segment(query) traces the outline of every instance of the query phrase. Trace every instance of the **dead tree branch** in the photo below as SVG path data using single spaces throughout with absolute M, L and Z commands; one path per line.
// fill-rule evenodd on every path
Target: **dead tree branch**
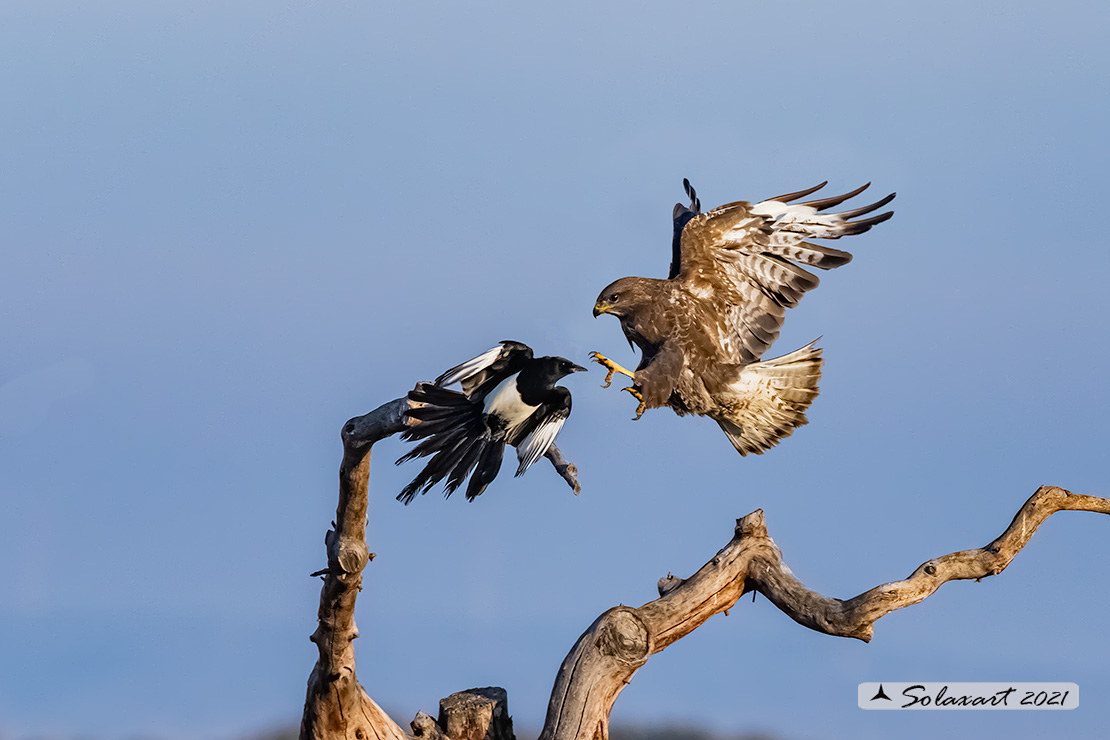
M 846 601 L 825 597 L 806 588 L 790 571 L 766 529 L 763 512 L 759 509 L 737 521 L 733 539 L 696 573 L 684 581 L 669 575 L 659 581 L 660 598 L 637 609 L 621 606 L 603 613 L 581 636 L 563 662 L 553 687 L 541 740 L 591 740 L 608 738 L 608 715 L 620 691 L 648 658 L 694 630 L 714 614 L 727 611 L 747 592 L 758 591 L 799 624 L 830 635 L 871 640 L 874 622 L 892 611 L 919 603 L 949 580 L 980 579 L 1001 573 L 1029 540 L 1036 528 L 1054 513 L 1065 510 L 1086 511 L 1110 514 L 1110 500 L 1071 493 L 1060 488 L 1043 486 L 1024 504 L 1003 534 L 984 547 L 952 553 L 923 563 L 907 579 L 882 585 Z
M 949 580 L 980 579 L 1001 573 L 1049 516 L 1064 509 L 1110 514 L 1110 500 L 1043 486 L 1022 506 L 1007 529 L 985 547 L 948 554 L 923 563 L 905 580 L 884 584 L 848 600 L 825 597 L 808 589 L 794 577 L 767 531 L 761 509 L 737 520 L 733 539 L 688 580 L 666 575 L 657 586 L 661 597 L 637 609 L 620 605 L 601 614 L 574 645 L 558 671 L 540 740 L 607 740 L 608 720 L 614 701 L 635 672 L 653 655 L 693 631 L 713 615 L 728 611 L 746 592 L 757 591 L 801 625 L 823 633 L 869 641 L 876 621 L 890 612 L 921 602 Z M 365 565 L 373 558 L 365 541 L 370 451 L 374 442 L 405 430 L 408 398 L 399 398 L 344 424 L 339 500 L 334 528 L 326 533 L 327 562 L 319 609 L 319 624 L 311 639 L 319 647 L 319 658 L 309 678 L 300 740 L 402 740 L 406 733 L 367 696 L 356 679 L 353 641 L 358 635 L 353 612 Z M 416 736 L 435 740 L 476 738 L 513 738 L 503 690 L 490 688 L 462 692 L 444 700 L 438 722 L 420 713 L 411 725 Z M 578 492 L 576 469 L 552 446 L 546 455 L 559 474 Z
M 956 552 L 923 563 L 905 580 L 884 584 L 846 601 L 825 598 L 806 589 L 783 564 L 776 547 L 767 559 L 757 558 L 747 577 L 754 582 L 754 587 L 799 624 L 831 635 L 856 638 L 868 643 L 872 636 L 874 622 L 893 611 L 919 603 L 948 581 L 978 579 L 1000 574 L 1028 542 L 1038 527 L 1051 515 L 1060 511 L 1086 511 L 1110 515 L 1110 499 L 1072 493 L 1059 487 L 1041 486 L 1021 507 L 1007 529 L 998 537 L 984 547 Z M 761 512 L 757 512 L 762 535 L 766 537 Z
M 359 636 L 354 619 L 355 601 L 362 582 L 362 570 L 372 557 L 365 540 L 370 448 L 374 442 L 404 429 L 403 413 L 407 405 L 407 398 L 392 401 L 365 415 L 348 421 L 342 431 L 344 451 L 340 469 L 339 499 L 334 528 L 326 533 L 327 562 L 318 613 L 318 627 L 310 638 L 319 648 L 319 658 L 310 675 L 299 740 L 404 740 L 406 734 L 361 688 L 356 678 L 353 640 Z
M 343 455 L 340 469 L 339 498 L 334 528 L 326 533 L 327 568 L 315 574 L 324 576 L 318 613 L 318 627 L 310 638 L 319 648 L 319 658 L 310 675 L 299 740 L 403 740 L 406 734 L 361 688 L 356 678 L 353 640 L 359 636 L 354 617 L 355 600 L 362 584 L 362 570 L 373 557 L 365 541 L 370 454 L 373 443 L 405 430 L 407 422 L 403 412 L 410 406 L 406 396 L 384 404 L 370 413 L 349 420 L 342 429 Z M 566 462 L 556 447 L 552 444 L 546 455 L 558 473 L 578 493 L 577 471 L 574 465 Z

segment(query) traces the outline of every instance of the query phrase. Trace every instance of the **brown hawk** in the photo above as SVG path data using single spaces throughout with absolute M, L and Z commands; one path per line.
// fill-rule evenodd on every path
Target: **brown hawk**
M 634 373 L 595 352 L 592 358 L 609 369 L 604 388 L 617 372 L 631 377 L 634 385 L 628 389 L 640 402 L 635 419 L 639 419 L 645 409 L 669 406 L 679 415 L 696 414 L 715 419 L 740 455 L 763 452 L 807 422 L 805 412 L 818 393 L 822 351 L 811 343 L 787 355 L 764 361 L 759 360 L 779 335 L 786 309 L 797 305 L 804 293 L 817 287 L 819 279 L 799 264 L 827 270 L 850 262 L 850 253 L 812 243 L 809 239 L 833 239 L 862 233 L 893 216 L 893 210 L 865 219 L 855 220 L 886 205 L 895 197 L 893 193 L 870 205 L 838 213 L 823 212 L 864 191 L 870 183 L 843 195 L 799 203 L 791 202 L 815 192 L 828 183 L 755 203 L 734 202 L 702 214 L 695 190 L 684 180 L 690 206 L 675 205 L 671 271 L 667 280 L 633 277 L 622 278 L 602 290 L 594 306 L 594 317 L 606 313 L 617 316 L 628 342 L 641 350 L 642 359 Z

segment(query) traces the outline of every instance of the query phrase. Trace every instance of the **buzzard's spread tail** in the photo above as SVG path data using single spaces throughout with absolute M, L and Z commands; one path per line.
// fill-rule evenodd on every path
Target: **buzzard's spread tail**
M 420 422 L 404 431 L 401 436 L 406 440 L 422 440 L 417 446 L 398 460 L 397 465 L 417 457 L 434 456 L 416 478 L 404 488 L 397 498 L 407 504 L 446 477 L 446 495 L 450 496 L 473 470 L 466 492 L 468 500 L 480 495 L 496 476 L 500 468 L 505 442 L 503 434 L 495 437 L 483 420 L 483 404 L 472 400 L 462 393 L 422 383 L 409 393 L 409 400 L 422 405 L 405 412 L 407 416 Z
M 821 349 L 814 346 L 817 340 L 782 357 L 742 366 L 735 381 L 729 387 L 729 392 L 718 396 L 719 407 L 709 414 L 719 425 L 737 451 L 742 455 L 762 453 L 793 433 L 795 428 L 808 423 L 805 412 L 818 394 L 818 383 L 821 373 Z

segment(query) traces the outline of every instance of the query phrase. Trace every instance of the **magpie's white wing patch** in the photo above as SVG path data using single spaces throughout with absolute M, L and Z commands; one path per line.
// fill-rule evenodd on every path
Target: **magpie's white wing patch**
M 534 463 L 545 454 L 547 450 L 554 441 L 564 423 L 569 416 L 569 409 L 564 409 L 553 413 L 543 420 L 538 427 L 525 437 L 517 446 L 517 455 L 520 464 L 514 476 L 520 476 Z
M 507 349 L 502 345 L 498 345 L 477 356 L 458 365 L 448 370 L 435 380 L 435 385 L 439 387 L 445 387 L 457 382 L 461 382 L 470 378 L 493 365 Z

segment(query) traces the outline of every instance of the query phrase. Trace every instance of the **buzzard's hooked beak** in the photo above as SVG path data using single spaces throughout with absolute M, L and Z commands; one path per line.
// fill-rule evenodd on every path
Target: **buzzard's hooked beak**
M 602 306 L 600 302 L 594 305 L 593 312 L 593 317 L 595 318 L 602 314 L 607 312 L 606 308 Z

